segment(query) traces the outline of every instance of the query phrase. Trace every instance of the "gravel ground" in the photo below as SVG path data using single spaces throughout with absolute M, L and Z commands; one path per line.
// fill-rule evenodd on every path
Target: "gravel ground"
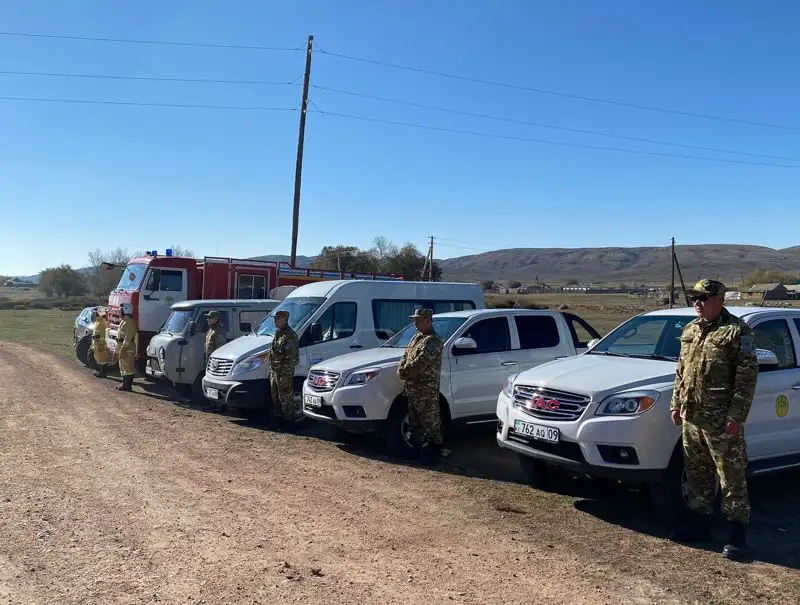
M 754 485 L 756 561 L 746 564 L 726 562 L 718 553 L 720 544 L 705 550 L 670 544 L 641 494 L 566 480 L 562 493 L 544 493 L 525 487 L 515 459 L 497 448 L 491 435 L 458 437 L 453 458 L 436 470 L 405 465 L 384 456 L 370 439 L 339 444 L 314 427 L 294 436 L 269 432 L 240 419 L 206 413 L 175 401 L 141 380 L 131 395 L 114 391 L 118 379 L 98 380 L 83 368 L 19 344 L 3 343 L 0 352 L 0 604 L 223 603 L 562 603 L 566 604 L 735 603 L 788 603 L 800 601 L 799 544 L 800 494 L 795 475 Z

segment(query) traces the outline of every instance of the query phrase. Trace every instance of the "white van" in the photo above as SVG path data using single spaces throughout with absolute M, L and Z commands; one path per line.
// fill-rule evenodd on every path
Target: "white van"
M 371 349 L 380 346 L 409 323 L 409 316 L 418 308 L 431 308 L 434 313 L 486 308 L 480 284 L 429 282 L 345 280 L 331 280 L 306 284 L 289 293 L 279 306 L 275 308 L 253 334 L 243 336 L 216 350 L 209 360 L 202 382 L 204 396 L 216 404 L 224 403 L 231 408 L 254 410 L 268 410 L 271 402 L 268 377 L 268 368 L 265 364 L 275 331 L 274 314 L 279 310 L 289 311 L 289 325 L 297 332 L 300 343 L 300 361 L 295 370 L 294 396 L 296 419 L 302 421 L 302 387 L 310 367 L 324 360 L 357 350 Z

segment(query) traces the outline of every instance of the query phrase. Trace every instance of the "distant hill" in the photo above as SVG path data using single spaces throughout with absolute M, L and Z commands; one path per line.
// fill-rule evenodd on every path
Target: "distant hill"
M 573 279 L 580 281 L 612 284 L 640 282 L 669 283 L 671 264 L 669 247 L 648 247 L 630 248 L 614 247 L 610 248 L 522 248 L 501 250 L 439 261 L 445 279 L 459 281 L 505 280 L 533 281 L 537 276 L 542 280 L 558 283 Z M 684 279 L 688 282 L 696 281 L 699 275 L 715 277 L 730 283 L 757 269 L 779 270 L 791 273 L 800 272 L 800 246 L 779 250 L 758 246 L 730 245 L 696 245 L 692 246 L 676 246 L 676 252 Z
M 251 260 L 263 260 L 284 262 L 288 263 L 290 260 L 290 255 L 267 255 L 263 256 L 251 257 Z M 299 255 L 296 258 L 296 266 L 299 268 L 309 267 L 314 261 L 316 257 L 303 256 Z
M 537 276 L 545 282 L 560 283 L 573 279 L 580 281 L 611 284 L 656 283 L 669 283 L 671 266 L 669 247 L 646 247 L 632 248 L 611 247 L 607 248 L 521 248 L 500 250 L 474 255 L 438 260 L 445 280 L 475 282 L 487 280 L 517 280 L 531 283 Z M 728 245 L 677 246 L 676 251 L 684 279 L 691 283 L 701 276 L 719 277 L 722 281 L 730 283 L 757 269 L 778 270 L 789 273 L 800 273 L 800 246 L 778 250 L 760 246 Z M 289 255 L 263 255 L 252 259 L 289 262 Z M 316 257 L 297 256 L 297 267 L 309 267 Z M 18 278 L 35 284 L 39 284 L 39 275 Z M 90 272 L 91 268 L 80 268 L 81 273 Z

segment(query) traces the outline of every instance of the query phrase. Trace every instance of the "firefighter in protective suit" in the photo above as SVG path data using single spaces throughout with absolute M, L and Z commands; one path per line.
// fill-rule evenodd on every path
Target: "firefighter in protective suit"
M 91 349 L 98 368 L 94 375 L 95 377 L 106 378 L 107 365 L 109 361 L 109 353 L 106 341 L 107 331 L 108 327 L 106 319 L 106 310 L 102 309 L 97 312 L 93 333 Z
M 135 373 L 135 358 L 138 340 L 137 335 L 137 326 L 133 316 L 133 309 L 131 303 L 122 303 L 121 308 L 122 320 L 119 326 L 116 338 L 120 373 L 122 377 L 122 384 L 116 388 L 121 391 L 131 391 Z

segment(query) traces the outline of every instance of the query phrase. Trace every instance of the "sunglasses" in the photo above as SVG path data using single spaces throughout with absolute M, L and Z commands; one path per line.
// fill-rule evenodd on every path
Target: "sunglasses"
M 693 305 L 696 302 L 706 302 L 711 298 L 707 295 L 697 295 L 699 296 L 694 296 L 690 297 L 690 301 Z

